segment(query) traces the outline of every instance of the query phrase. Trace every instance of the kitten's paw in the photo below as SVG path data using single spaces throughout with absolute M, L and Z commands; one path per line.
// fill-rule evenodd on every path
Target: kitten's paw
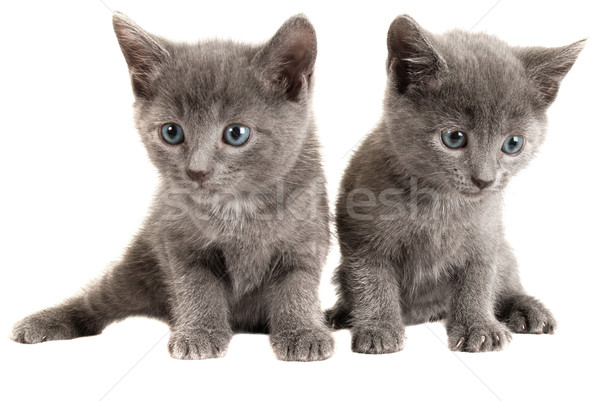
M 353 352 L 371 354 L 381 354 L 398 352 L 403 349 L 405 340 L 405 332 L 403 327 L 396 327 L 384 325 L 383 326 L 359 327 L 352 328 L 352 340 L 351 347 Z
M 270 342 L 277 358 L 286 361 L 318 361 L 328 359 L 333 354 L 334 346 L 334 342 L 332 334 L 327 330 L 323 328 L 315 328 L 313 329 L 301 330 L 289 332 L 275 332 L 270 335 Z
M 516 333 L 547 334 L 554 334 L 557 324 L 552 314 L 541 302 L 534 298 L 529 296 L 524 296 L 517 299 L 511 307 L 505 320 L 505 322 L 511 330 Z
M 80 335 L 76 329 L 70 322 L 64 321 L 64 317 L 50 311 L 41 311 L 25 318 L 19 322 L 14 326 L 11 338 L 17 342 L 27 344 L 32 344 L 49 341 L 72 339 Z
M 194 360 L 224 357 L 233 333 L 229 330 L 208 330 L 200 328 L 191 330 L 189 329 L 179 331 L 179 330 L 172 332 L 168 343 L 168 349 L 172 357 L 176 359 Z
M 511 341 L 511 333 L 505 325 L 499 322 L 495 321 L 491 322 L 475 323 L 471 325 L 451 324 L 447 328 L 449 348 L 453 351 L 475 352 L 498 351 L 504 348 Z

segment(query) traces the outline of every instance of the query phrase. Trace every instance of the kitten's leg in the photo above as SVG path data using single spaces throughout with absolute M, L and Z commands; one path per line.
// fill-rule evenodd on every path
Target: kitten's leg
M 156 263 L 149 246 L 141 240 L 136 240 L 128 250 L 121 262 L 108 271 L 79 295 L 71 298 L 59 305 L 45 309 L 27 317 L 15 325 L 12 336 L 13 340 L 23 343 L 36 343 L 54 340 L 62 340 L 99 334 L 108 324 L 132 315 L 144 315 L 166 320 L 168 312 L 165 302 L 164 289 Z
M 490 252 L 481 250 L 478 255 L 456 272 L 453 291 L 448 318 L 446 323 L 450 350 L 456 351 L 478 352 L 485 351 L 499 350 L 509 343 L 511 338 L 510 332 L 506 326 L 498 321 L 494 315 L 494 284 L 496 273 L 496 266 L 493 258 L 489 258 Z
M 347 291 L 344 279 L 343 265 L 340 265 L 335 272 L 333 282 L 337 289 L 337 293 L 338 297 L 335 305 L 331 308 L 325 311 L 325 323 L 331 328 L 335 330 L 351 328 L 351 313 L 349 304 L 346 293 Z
M 340 267 L 340 274 L 343 278 L 344 287 L 347 294 L 346 299 L 350 300 L 352 342 L 351 346 L 353 351 L 358 353 L 379 354 L 397 352 L 403 348 L 405 339 L 405 329 L 402 320 L 400 300 L 400 293 L 397 276 L 394 267 L 387 262 L 377 261 L 349 260 L 345 259 Z
M 522 287 L 518 273 L 518 268 L 516 260 L 508 244 L 504 244 L 501 254 L 498 282 L 498 293 L 495 308 L 496 317 L 503 322 L 515 333 L 522 333 L 543 334 L 541 333 L 553 334 L 557 325 L 556 321 L 551 312 L 538 300 L 531 296 L 526 294 Z
M 233 334 L 229 320 L 229 312 L 228 295 L 226 285 L 226 277 L 207 266 L 199 265 L 192 260 L 174 260 L 170 263 L 172 272 L 171 327 L 171 334 L 168 344 L 169 352 L 173 358 L 182 359 L 204 359 L 222 357 L 226 352 Z
M 289 361 L 314 361 L 327 359 L 332 355 L 334 348 L 334 341 L 332 335 L 324 323 L 318 295 L 318 290 L 320 278 L 320 265 L 316 262 L 308 262 L 292 260 L 286 257 L 278 268 L 278 274 L 271 282 L 266 290 L 265 297 L 267 303 L 271 345 L 278 359 Z

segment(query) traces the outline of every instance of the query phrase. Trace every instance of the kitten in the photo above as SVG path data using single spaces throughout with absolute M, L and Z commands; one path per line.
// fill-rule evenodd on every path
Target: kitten
M 333 328 L 351 328 L 353 351 L 363 353 L 387 353 L 401 350 L 405 342 L 404 326 L 445 318 L 450 349 L 471 352 L 499 350 L 511 340 L 511 333 L 554 333 L 556 320 L 541 302 L 526 294 L 520 282 L 515 258 L 504 237 L 501 218 L 502 192 L 511 177 L 528 164 L 545 138 L 546 108 L 555 100 L 561 80 L 570 69 L 584 45 L 584 40 L 561 48 L 526 48 L 512 47 L 492 36 L 455 30 L 442 35 L 434 35 L 424 30 L 409 16 L 403 15 L 394 20 L 388 31 L 387 86 L 382 120 L 354 154 L 344 175 L 338 200 L 336 220 L 342 256 L 335 278 L 339 295 L 338 303 L 326 315 Z
M 195 44 L 174 43 L 147 33 L 120 12 L 113 16 L 114 29 L 129 69 L 135 100 L 135 122 L 142 140 L 162 180 L 149 217 L 119 263 L 80 295 L 27 317 L 14 327 L 13 339 L 24 344 L 99 334 L 109 323 L 134 315 L 145 315 L 168 322 L 171 332 L 168 347 L 173 358 L 200 359 L 224 356 L 234 331 L 267 332 L 276 355 L 279 359 L 309 361 L 327 359 L 334 349 L 333 338 L 324 321 L 317 294 L 321 271 L 329 246 L 328 210 L 322 166 L 311 107 L 312 77 L 317 50 L 315 31 L 309 21 L 301 15 L 290 18 L 266 45 L 256 46 L 224 41 L 208 41 Z

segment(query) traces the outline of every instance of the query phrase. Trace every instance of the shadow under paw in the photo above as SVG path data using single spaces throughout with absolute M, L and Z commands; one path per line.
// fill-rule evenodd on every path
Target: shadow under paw
M 230 341 L 233 333 L 229 330 L 208 330 L 201 328 L 199 329 L 194 329 L 176 330 L 171 333 L 168 345 L 168 349 L 171 356 L 176 359 L 189 360 L 197 360 L 223 357 L 226 353 Z
M 403 349 L 405 340 L 405 333 L 403 327 L 384 326 L 374 326 L 370 327 L 355 327 L 352 331 L 352 342 L 351 346 L 353 352 L 371 354 L 381 354 L 398 352 Z
M 337 330 L 350 328 L 350 312 L 345 308 L 344 308 L 337 305 L 333 308 L 329 309 L 325 311 L 325 324 L 333 330 Z
M 328 330 L 321 328 L 315 328 L 313 329 L 283 332 L 275 332 L 270 335 L 270 342 L 277 358 L 286 361 L 318 361 L 327 359 L 333 354 L 334 346 L 334 342 L 332 334 Z

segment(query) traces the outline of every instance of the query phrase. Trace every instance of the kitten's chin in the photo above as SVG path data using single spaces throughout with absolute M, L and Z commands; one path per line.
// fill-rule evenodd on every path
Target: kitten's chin
M 198 198 L 208 199 L 212 199 L 219 196 L 219 191 L 214 187 L 202 185 L 203 186 L 197 186 L 193 191 L 193 195 Z

